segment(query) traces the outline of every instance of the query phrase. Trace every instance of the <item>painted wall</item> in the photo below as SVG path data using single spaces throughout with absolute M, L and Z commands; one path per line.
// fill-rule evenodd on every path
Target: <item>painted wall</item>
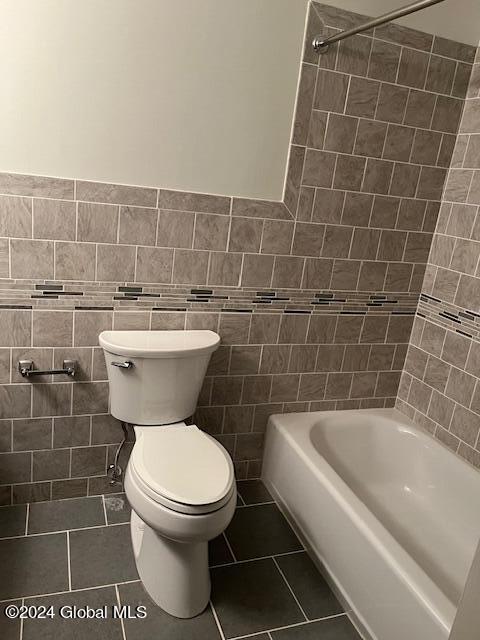
M 77 3 L 72 0 L 4 0 L 0 7 L 0 170 L 147 185 L 163 184 L 167 188 L 281 200 L 307 0 L 259 0 L 239 4 L 231 0 L 184 1 L 168 0 L 105 0 Z M 480 34 L 480 5 L 474 0 L 450 0 L 399 22 L 445 37 L 476 44 Z M 332 4 L 374 16 L 399 5 L 397 0 L 338 0 Z
M 476 0 L 445 0 L 444 2 L 395 21 L 399 24 L 471 45 L 477 45 L 480 37 L 480 3 Z M 411 3 L 407 0 L 332 0 L 329 4 L 337 7 L 371 16 L 377 16 Z
M 0 11 L 0 170 L 111 181 L 139 185 L 162 185 L 174 189 L 280 199 L 282 194 L 306 11 L 307 0 L 258 0 L 238 3 L 234 0 L 84 0 L 3 0 Z

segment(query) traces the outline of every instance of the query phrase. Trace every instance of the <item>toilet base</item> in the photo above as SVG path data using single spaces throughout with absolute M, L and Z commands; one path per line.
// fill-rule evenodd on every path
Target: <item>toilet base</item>
M 180 543 L 163 537 L 141 520 L 132 509 L 131 518 L 132 543 L 138 572 L 145 589 L 155 603 L 172 616 L 180 618 L 191 618 L 201 613 L 208 605 L 211 587 L 208 563 L 208 542 Z

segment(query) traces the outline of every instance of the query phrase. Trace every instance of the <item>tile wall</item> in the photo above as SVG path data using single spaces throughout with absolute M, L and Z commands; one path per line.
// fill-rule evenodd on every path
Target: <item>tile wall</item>
M 397 406 L 465 459 L 480 468 L 480 212 L 480 58 L 477 53 L 477 61 L 474 65 L 458 137 L 441 207 L 405 367 L 401 382 Z
M 408 343 L 475 54 L 471 47 L 393 25 L 346 41 L 320 56 L 310 48 L 311 36 L 325 29 L 330 33 L 364 18 L 312 2 L 310 8 L 284 202 L 274 202 L 37 176 L 0 174 L 0 504 L 6 504 L 119 491 L 109 486 L 104 472 L 122 435 L 119 424 L 108 416 L 108 385 L 97 333 L 104 329 L 210 328 L 219 332 L 223 342 L 211 362 L 195 418 L 198 424 L 221 441 L 232 454 L 239 478 L 259 476 L 266 420 L 272 412 L 394 406 Z M 74 382 L 57 377 L 27 381 L 17 374 L 17 360 L 32 358 L 36 368 L 56 366 L 66 357 L 77 358 L 81 369 Z

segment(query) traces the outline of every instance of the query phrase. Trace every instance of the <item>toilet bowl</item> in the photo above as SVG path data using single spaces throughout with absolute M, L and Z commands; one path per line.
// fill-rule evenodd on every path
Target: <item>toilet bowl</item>
M 201 613 L 208 604 L 210 593 L 210 582 L 208 566 L 208 542 L 222 533 L 232 518 L 236 504 L 236 490 L 231 459 L 222 446 L 195 426 L 180 424 L 156 427 L 135 426 L 136 440 L 126 472 L 125 490 L 133 511 L 131 526 L 134 554 L 140 577 L 148 593 L 161 608 L 176 617 L 187 618 Z
M 211 331 L 154 331 L 150 332 L 108 331 L 100 334 L 99 341 L 104 350 L 110 385 L 110 411 L 114 417 L 133 425 L 136 439 L 125 474 L 125 492 L 132 508 L 131 524 L 132 544 L 139 575 L 148 594 L 167 613 L 180 618 L 190 618 L 202 612 L 208 604 L 210 593 L 210 577 L 208 567 L 208 541 L 221 534 L 232 519 L 236 505 L 236 489 L 233 464 L 229 454 L 220 443 L 193 424 L 187 424 L 183 421 L 193 414 L 211 354 L 218 347 L 219 337 Z

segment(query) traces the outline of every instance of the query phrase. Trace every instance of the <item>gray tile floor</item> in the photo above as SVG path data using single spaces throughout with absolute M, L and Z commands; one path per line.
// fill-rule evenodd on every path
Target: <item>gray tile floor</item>
M 360 640 L 337 600 L 303 549 L 301 544 L 260 481 L 242 481 L 238 483 L 239 499 L 234 519 L 224 535 L 210 544 L 210 563 L 212 567 L 212 602 L 203 614 L 191 620 L 180 620 L 170 617 L 151 602 L 138 579 L 131 547 L 129 525 L 130 510 L 124 494 L 72 499 L 0 508 L 0 639 L 5 640 L 149 640 L 228 640 L 248 637 L 257 640 Z M 52 607 L 56 617 L 37 620 L 8 620 L 4 610 L 10 604 Z M 110 615 L 105 619 L 72 620 L 60 618 L 59 607 L 107 607 Z M 147 616 L 143 619 L 111 617 L 112 605 L 146 606 Z

